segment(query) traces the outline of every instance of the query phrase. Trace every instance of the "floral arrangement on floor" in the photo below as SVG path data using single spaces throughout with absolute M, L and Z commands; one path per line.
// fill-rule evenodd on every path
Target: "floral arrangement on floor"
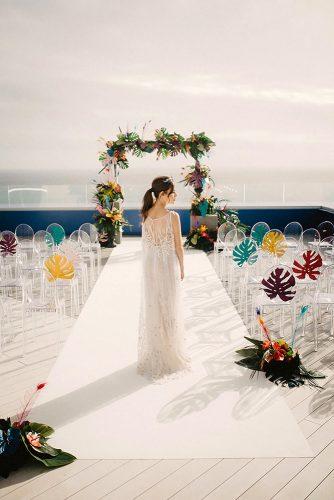
M 115 234 L 123 228 L 123 226 L 130 225 L 123 215 L 123 210 L 121 207 L 124 197 L 123 191 L 121 185 L 114 180 L 107 180 L 109 181 L 101 182 L 96 184 L 96 191 L 93 200 L 96 204 L 96 208 L 97 212 L 94 216 L 95 222 L 99 235 L 99 240 L 102 246 L 108 246 L 113 247 L 114 245 Z
M 206 225 L 202 224 L 200 226 L 192 228 L 185 241 L 184 246 L 198 249 L 203 250 L 207 252 L 211 251 L 216 237 L 217 231 L 208 230 Z
M 98 213 L 94 215 L 95 223 L 99 233 L 99 240 L 102 246 L 109 246 L 114 247 L 114 241 L 116 233 L 121 230 L 125 226 L 131 226 L 125 218 L 124 218 L 122 209 L 114 208 L 103 208 L 97 204 L 96 210 L 97 208 Z
M 264 340 L 260 340 L 248 337 L 244 337 L 253 345 L 235 351 L 244 358 L 235 362 L 238 364 L 252 370 L 251 378 L 257 372 L 261 371 L 265 373 L 266 378 L 278 385 L 287 386 L 291 388 L 297 387 L 302 385 L 306 382 L 313 387 L 322 388 L 313 380 L 326 378 L 322 373 L 307 370 L 301 361 L 298 351 L 294 349 L 294 345 L 298 324 L 303 318 L 309 308 L 308 306 L 302 306 L 295 327 L 290 345 L 282 338 L 276 339 L 272 339 L 259 309 L 257 309 L 257 318 L 264 336 Z
M 21 412 L 15 417 L 15 421 L 12 423 L 10 418 L 4 419 L 0 419 L 0 477 L 7 478 L 12 471 L 16 470 L 23 465 L 29 460 L 34 459 L 50 468 L 66 465 L 76 460 L 76 457 L 59 449 L 54 448 L 47 443 L 48 438 L 53 434 L 54 430 L 49 426 L 44 424 L 33 422 L 29 422 L 27 418 L 29 414 L 36 396 L 44 387 L 46 383 L 42 383 L 37 385 Z

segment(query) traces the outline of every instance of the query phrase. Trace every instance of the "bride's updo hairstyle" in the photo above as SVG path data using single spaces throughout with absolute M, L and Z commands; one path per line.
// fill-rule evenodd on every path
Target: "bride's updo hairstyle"
M 154 202 L 153 194 L 156 200 L 161 192 L 166 192 L 171 189 L 174 190 L 174 184 L 172 179 L 168 176 L 161 176 L 153 179 L 152 183 L 152 187 L 146 191 L 143 198 L 143 202 L 141 210 L 142 219 L 145 220 L 147 216 L 149 209 L 153 206 Z

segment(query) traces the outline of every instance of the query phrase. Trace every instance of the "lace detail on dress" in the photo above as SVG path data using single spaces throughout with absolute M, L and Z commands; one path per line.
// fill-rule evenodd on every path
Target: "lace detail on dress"
M 138 359 L 137 372 L 142 375 L 147 375 L 150 379 L 160 383 L 183 376 L 187 372 L 191 371 L 191 361 L 185 350 L 185 334 L 182 303 L 182 293 L 179 266 L 175 249 L 172 221 L 172 212 L 168 212 L 165 216 L 155 219 L 147 217 L 142 226 L 142 260 L 141 299 L 139 321 L 138 350 Z

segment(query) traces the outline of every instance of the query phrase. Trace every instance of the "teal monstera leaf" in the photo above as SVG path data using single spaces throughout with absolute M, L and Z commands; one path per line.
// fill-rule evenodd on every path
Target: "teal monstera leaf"
M 247 263 L 251 265 L 256 262 L 258 257 L 256 244 L 254 242 L 251 238 L 245 238 L 243 241 L 234 247 L 232 257 L 235 263 L 240 267 Z
M 261 246 L 264 236 L 268 231 L 269 230 L 267 224 L 262 224 L 264 225 L 258 224 L 256 228 L 251 231 L 251 238 L 255 241 L 258 246 Z
M 201 216 L 205 216 L 207 215 L 208 205 L 208 200 L 206 200 L 202 201 L 199 205 L 199 209 L 201 214 Z
M 65 238 L 65 231 L 63 227 L 58 224 L 52 224 L 47 228 L 47 232 L 51 234 L 52 237 L 54 242 L 56 245 L 60 245 Z

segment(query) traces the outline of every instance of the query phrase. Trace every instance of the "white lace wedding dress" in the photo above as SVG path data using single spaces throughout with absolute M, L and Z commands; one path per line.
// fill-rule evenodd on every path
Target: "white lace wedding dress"
M 181 285 L 180 271 L 174 243 L 174 238 L 172 226 L 172 211 L 169 211 L 166 215 L 155 219 L 147 217 L 142 225 L 142 260 L 141 297 L 138 338 L 138 355 L 137 372 L 142 375 L 146 375 L 150 380 L 160 383 L 179 377 L 192 370 L 191 361 L 185 350 L 185 333 L 182 302 L 183 292 Z

